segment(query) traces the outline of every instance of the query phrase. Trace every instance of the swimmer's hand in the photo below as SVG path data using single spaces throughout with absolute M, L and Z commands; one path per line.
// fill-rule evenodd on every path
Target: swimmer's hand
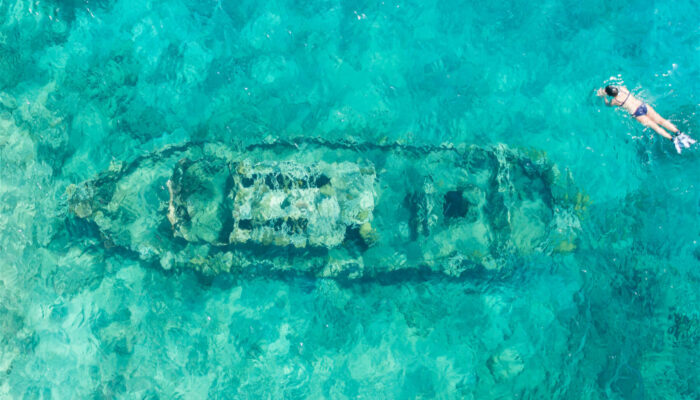
M 599 88 L 596 93 L 597 96 L 599 97 L 603 97 L 605 96 L 605 92 L 603 88 Z
M 682 146 L 688 149 L 691 145 L 696 143 L 696 141 L 687 135 L 683 133 L 677 132 L 673 138 L 672 138 L 675 148 L 679 154 L 681 154 Z

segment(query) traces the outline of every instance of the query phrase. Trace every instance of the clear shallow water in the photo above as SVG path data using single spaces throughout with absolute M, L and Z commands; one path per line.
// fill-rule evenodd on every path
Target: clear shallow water
M 220 1 L 140 2 L 3 2 L 0 8 L 0 397 L 16 398 L 544 398 L 697 399 L 700 329 L 699 292 L 700 158 L 697 147 L 678 157 L 669 143 L 660 140 L 620 112 L 605 108 L 592 93 L 604 80 L 617 76 L 690 135 L 700 136 L 697 119 L 700 60 L 699 6 L 690 0 L 650 6 L 645 2 L 548 2 L 537 4 L 513 1 L 492 5 L 451 2 L 268 2 Z M 124 160 L 168 144 L 196 140 L 253 143 L 268 137 L 313 136 L 421 144 L 460 143 L 505 144 L 542 150 L 563 169 L 567 168 L 592 201 L 577 250 L 573 254 L 525 259 L 510 275 L 467 278 L 408 276 L 387 280 L 339 281 L 298 277 L 221 278 L 203 283 L 195 275 L 166 273 L 103 246 L 95 232 L 84 232 L 68 216 L 64 187 L 107 169 L 111 160 Z

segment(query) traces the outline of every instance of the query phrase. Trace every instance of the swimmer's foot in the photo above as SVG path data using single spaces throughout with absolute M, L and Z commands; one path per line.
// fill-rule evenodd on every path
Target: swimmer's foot
M 672 140 L 676 149 L 679 154 L 681 153 L 682 147 L 689 148 L 691 145 L 696 143 L 696 141 L 687 135 L 679 131 L 675 133 L 675 134 Z

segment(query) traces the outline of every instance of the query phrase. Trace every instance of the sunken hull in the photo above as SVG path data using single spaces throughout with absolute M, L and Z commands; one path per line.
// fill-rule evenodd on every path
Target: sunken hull
M 502 270 L 521 257 L 537 253 L 573 251 L 585 199 L 574 187 L 569 174 L 562 173 L 541 155 L 499 146 L 488 148 L 465 146 L 416 147 L 396 144 L 327 143 L 317 139 L 302 139 L 291 142 L 278 141 L 237 148 L 217 143 L 195 143 L 169 147 L 125 163 L 114 164 L 96 178 L 67 188 L 71 213 L 96 224 L 106 245 L 127 248 L 144 260 L 156 262 L 166 269 L 192 269 L 207 275 L 223 273 L 292 270 L 317 276 L 354 278 L 407 269 L 425 268 L 455 276 L 471 270 Z

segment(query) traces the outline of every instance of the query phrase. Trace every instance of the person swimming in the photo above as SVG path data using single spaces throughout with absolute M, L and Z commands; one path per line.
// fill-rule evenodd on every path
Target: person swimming
M 603 97 L 606 95 L 613 98 L 609 100 L 604 98 L 605 103 L 610 106 L 618 106 L 623 108 L 629 112 L 638 121 L 645 126 L 651 128 L 657 133 L 666 138 L 672 140 L 677 151 L 680 155 L 682 147 L 688 148 L 697 141 L 680 131 L 674 124 L 659 115 L 653 107 L 636 98 L 625 86 L 617 87 L 609 85 L 604 88 L 597 89 L 597 97 Z

